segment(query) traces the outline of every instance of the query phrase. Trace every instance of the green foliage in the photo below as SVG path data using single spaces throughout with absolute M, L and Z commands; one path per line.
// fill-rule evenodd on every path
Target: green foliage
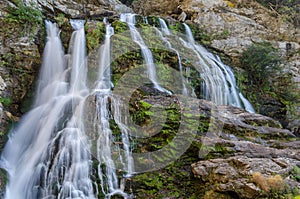
M 242 55 L 240 59 L 241 67 L 245 70 L 236 72 L 239 86 L 246 92 L 246 96 L 251 102 L 259 113 L 269 116 L 280 121 L 284 128 L 287 123 L 286 114 L 288 111 L 294 118 L 298 117 L 296 109 L 299 104 L 300 95 L 297 91 L 296 86 L 292 79 L 292 75 L 286 72 L 283 72 L 279 64 L 284 63 L 282 58 L 278 55 L 278 50 L 272 47 L 270 43 L 264 42 L 259 44 L 254 44 L 247 49 Z
M 55 20 L 59 28 L 60 27 L 64 25 L 64 24 L 68 23 L 68 20 L 63 13 L 59 13 L 58 15 L 54 17 Z
M 299 183 L 300 181 L 300 168 L 296 166 L 295 166 L 291 172 L 292 179 L 297 180 Z
M 99 47 L 101 43 L 105 38 L 105 25 L 101 22 L 97 22 L 95 26 L 86 24 L 85 26 L 86 34 L 86 38 L 88 50 L 90 51 Z
M 20 24 L 25 31 L 21 32 L 24 34 L 28 33 L 31 34 L 37 30 L 43 23 L 43 20 L 44 16 L 42 12 L 32 6 L 28 6 L 24 5 L 21 1 L 18 1 L 16 7 L 9 7 L 8 10 L 8 14 L 5 19 L 7 23 L 15 23 Z
M 272 47 L 270 43 L 266 42 L 262 43 L 254 44 L 244 51 L 241 58 L 240 59 L 242 66 L 246 71 L 248 75 L 249 78 L 253 83 L 261 88 L 267 85 L 271 76 L 281 71 L 279 65 L 282 61 L 278 53 L 278 50 Z
M 12 103 L 12 99 L 10 98 L 3 97 L 1 98 L 0 99 L 0 104 L 1 102 L 4 106 L 8 106 Z
M 228 30 L 224 30 L 220 35 L 214 37 L 217 37 L 215 38 L 208 34 L 206 32 L 204 29 L 198 27 L 198 26 L 191 24 L 189 25 L 196 41 L 198 41 L 204 45 L 207 46 L 210 44 L 213 39 L 218 39 L 226 37 L 229 35 L 229 31 Z
M 127 23 L 117 20 L 116 19 L 113 23 L 112 21 L 112 26 L 114 29 L 115 34 L 119 34 L 125 32 L 123 31 L 129 30 L 128 25 L 127 27 Z

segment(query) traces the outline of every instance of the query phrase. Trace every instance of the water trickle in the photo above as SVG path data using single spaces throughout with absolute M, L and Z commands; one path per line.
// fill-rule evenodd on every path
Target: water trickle
M 163 33 L 163 34 L 167 35 L 171 35 L 171 32 L 168 27 L 165 21 L 166 20 L 164 20 L 160 18 L 159 17 L 159 21 L 161 29 Z
M 168 40 L 163 34 L 165 34 L 167 36 L 171 35 L 171 32 L 166 24 L 166 23 L 163 19 L 159 18 L 160 25 L 161 31 L 160 31 L 157 29 L 156 29 L 161 39 L 165 43 L 167 48 L 168 48 L 172 51 L 175 52 L 178 58 L 178 62 L 181 79 L 182 89 L 182 94 L 188 97 L 189 93 L 184 81 L 183 70 L 181 57 L 179 51 L 172 47 L 171 43 Z
M 110 61 L 111 63 L 110 52 L 110 39 L 113 34 L 114 34 L 114 30 L 108 22 L 106 22 L 106 18 L 105 17 L 104 21 L 106 25 L 106 32 L 104 44 L 100 47 L 100 52 L 99 69 L 98 82 L 96 88 L 97 89 L 104 90 L 102 89 L 110 90 L 112 85 L 111 80 Z

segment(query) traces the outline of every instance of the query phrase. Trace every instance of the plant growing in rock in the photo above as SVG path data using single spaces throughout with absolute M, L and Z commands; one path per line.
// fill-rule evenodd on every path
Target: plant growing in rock
M 291 172 L 291 175 L 292 179 L 297 180 L 299 183 L 300 179 L 300 168 L 296 166 L 295 166 Z
M 260 88 L 264 88 L 265 86 L 269 86 L 268 84 L 271 77 L 281 71 L 280 64 L 282 60 L 278 53 L 278 50 L 274 48 L 271 44 L 267 42 L 263 42 L 263 43 L 254 44 L 244 51 L 240 60 L 243 67 L 247 72 L 252 84 L 254 84 L 260 87 Z
M 300 25 L 300 14 L 299 0 L 286 0 L 282 1 L 276 0 L 255 0 L 260 3 L 264 6 L 273 10 L 276 10 L 276 14 L 281 17 L 286 21 L 292 22 L 294 25 L 299 27 Z
M 297 91 L 296 86 L 293 82 L 292 75 L 282 70 L 281 64 L 284 64 L 284 60 L 280 56 L 277 49 L 267 42 L 254 44 L 244 51 L 240 59 L 241 67 L 245 70 L 238 73 L 238 78 L 239 84 L 247 93 L 247 98 L 255 105 L 255 109 L 260 111 L 259 113 L 272 117 L 280 121 L 283 126 L 286 127 L 286 116 L 287 112 L 294 114 L 296 114 L 294 110 L 299 102 L 299 94 Z
M 61 27 L 67 23 L 68 23 L 68 20 L 63 13 L 59 13 L 58 15 L 54 17 L 55 20 L 59 28 L 60 27 Z
M 8 10 L 8 14 L 6 17 L 6 22 L 11 23 L 15 23 L 20 24 L 25 31 L 25 33 L 23 32 L 25 34 L 29 34 L 32 38 L 32 35 L 38 28 L 42 26 L 44 17 L 43 13 L 39 10 L 35 8 L 32 6 L 28 6 L 24 5 L 20 0 L 16 2 L 16 7 L 9 7 Z
M 87 46 L 89 51 L 91 51 L 98 48 L 103 40 L 104 40 L 105 36 L 105 26 L 102 22 L 98 22 L 95 24 L 86 24 L 85 26 L 86 34 Z
M 259 172 L 254 172 L 252 175 L 252 181 L 256 184 L 265 192 L 262 193 L 268 197 L 266 198 L 279 198 L 277 199 L 286 198 L 290 198 L 290 194 L 287 191 L 287 186 L 282 177 L 279 175 L 278 174 L 273 176 L 267 177 L 266 177 L 262 174 Z

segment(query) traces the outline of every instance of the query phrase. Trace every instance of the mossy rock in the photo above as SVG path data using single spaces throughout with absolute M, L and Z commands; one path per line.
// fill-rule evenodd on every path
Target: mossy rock
M 115 34 L 120 34 L 124 32 L 129 30 L 129 28 L 127 24 L 127 23 L 117 20 L 116 20 L 111 23 L 113 24 L 111 24 L 114 29 Z
M 103 41 L 104 41 L 106 32 L 105 24 L 102 22 L 88 21 L 85 25 L 86 37 L 87 47 L 89 52 L 91 52 L 93 50 L 98 49 Z

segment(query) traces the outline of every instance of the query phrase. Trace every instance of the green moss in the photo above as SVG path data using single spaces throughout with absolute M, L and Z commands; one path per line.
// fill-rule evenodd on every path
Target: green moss
M 115 34 L 120 34 L 124 32 L 129 30 L 129 28 L 127 24 L 127 23 L 117 20 L 113 22 L 111 23 L 113 24 L 111 24 L 114 29 Z
M 133 190 L 133 194 L 138 198 L 199 198 L 204 195 L 205 188 L 200 186 L 203 184 L 197 179 L 193 178 L 193 176 L 190 172 L 191 167 L 189 166 L 197 160 L 197 154 L 192 146 L 180 159 L 174 162 L 163 169 L 134 176 L 131 180 L 131 189 Z
M 105 30 L 106 32 L 105 24 L 102 23 L 102 22 L 98 22 L 95 24 L 90 24 L 86 23 L 85 28 L 86 34 L 86 38 L 88 51 L 91 51 L 98 48 L 103 40 L 105 39 Z
M 60 27 L 61 27 L 68 23 L 69 21 L 65 16 L 63 13 L 59 13 L 58 15 L 54 17 L 55 20 L 59 28 Z
M 148 22 L 151 26 L 160 27 L 159 18 L 155 16 L 148 16 L 147 19 Z
M 190 26 L 191 30 L 195 40 L 199 42 L 205 46 L 209 46 L 214 38 L 210 35 L 203 29 L 193 24 L 188 25 Z M 220 36 L 217 37 L 223 38 L 228 36 L 230 32 L 225 30 Z
M 169 29 L 175 32 L 179 32 L 183 34 L 185 30 L 183 24 L 178 22 L 174 23 L 176 24 L 169 24 Z
M 150 116 L 153 115 L 153 112 L 150 111 L 150 109 L 152 106 L 152 105 L 144 101 L 140 100 L 135 104 L 135 110 L 131 115 L 133 121 L 137 124 L 142 125 L 148 120 L 150 120 Z
M 162 124 L 161 131 L 157 132 L 152 136 L 148 138 L 140 139 L 135 140 L 136 146 L 134 151 L 138 152 L 145 151 L 155 151 L 162 148 L 168 144 L 172 142 L 173 139 L 177 132 L 178 127 L 180 120 L 179 112 L 178 111 L 178 107 L 174 104 L 167 108 L 162 112 L 158 115 L 150 108 L 154 106 L 142 100 L 140 100 L 133 105 L 130 110 L 132 119 L 135 123 L 141 126 L 153 125 L 152 121 L 166 121 Z M 153 128 L 150 128 L 149 131 L 156 131 L 157 127 Z M 163 98 L 160 100 L 168 100 Z
M 1 102 L 4 106 L 8 106 L 12 103 L 12 99 L 9 97 L 1 97 L 0 100 L 0 104 Z
M 296 180 L 296 181 L 300 182 L 300 168 L 296 166 L 294 166 L 293 170 L 291 172 L 292 179 Z
M 16 1 L 16 7 L 8 7 L 8 15 L 4 18 L 7 23 L 15 24 L 19 24 L 22 28 L 23 30 L 18 33 L 22 34 L 21 36 L 29 35 L 31 39 L 33 39 L 36 32 L 40 27 L 43 27 L 43 22 L 44 16 L 42 12 L 32 6 L 27 6 L 23 4 L 20 0 Z

